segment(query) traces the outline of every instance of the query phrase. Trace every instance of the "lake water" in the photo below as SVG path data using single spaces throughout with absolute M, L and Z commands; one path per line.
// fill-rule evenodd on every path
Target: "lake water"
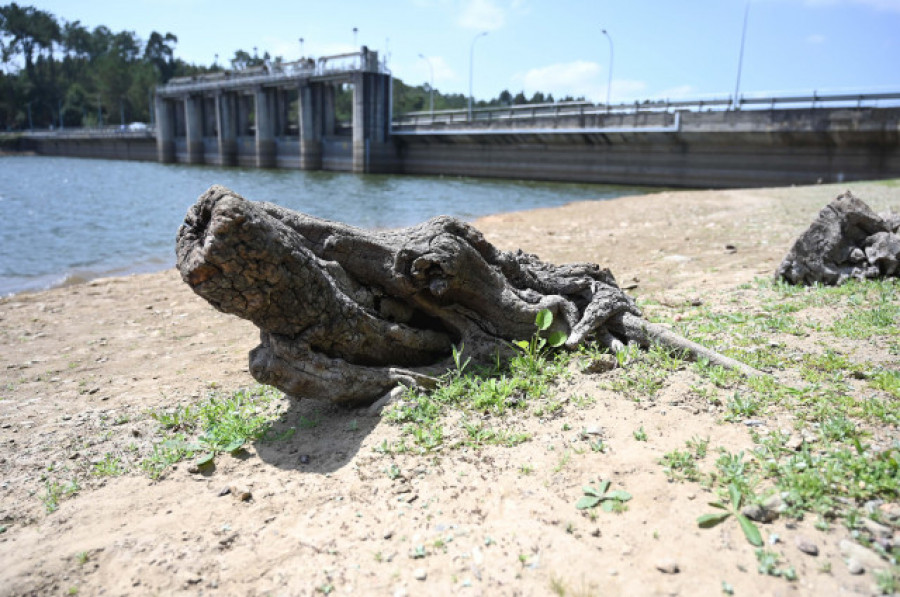
M 599 200 L 648 192 L 645 188 L 597 185 L 563 184 L 443 177 L 425 177 L 225 168 L 206 166 L 163 165 L 154 163 L 25 156 L 0 156 L 0 296 L 107 276 L 162 270 L 174 265 L 175 236 L 187 210 L 211 184 L 222 184 L 251 200 L 267 201 L 310 214 L 367 228 L 385 228 L 411 225 L 443 213 L 469 220 L 493 213 L 563 205 L 577 200 Z

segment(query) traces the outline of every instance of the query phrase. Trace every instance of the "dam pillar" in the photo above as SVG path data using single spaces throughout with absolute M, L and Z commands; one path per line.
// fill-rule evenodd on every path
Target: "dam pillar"
M 156 94 L 154 106 L 156 125 L 157 158 L 160 163 L 173 163 L 175 160 L 175 143 L 174 139 L 175 125 L 172 102 Z
M 335 131 L 335 85 L 328 83 L 324 83 L 321 87 L 322 117 L 322 125 L 321 132 L 323 137 L 329 137 L 334 135 Z
M 384 170 L 384 158 L 389 150 L 388 140 L 390 124 L 390 75 L 375 72 L 360 72 L 353 75 L 352 132 L 352 171 L 359 173 L 378 172 Z
M 300 158 L 300 169 L 305 170 L 320 170 L 322 166 L 322 154 L 323 86 L 306 81 L 300 84 L 298 90 L 299 103 L 298 111 Z
M 276 144 L 274 130 L 275 119 L 274 92 L 259 86 L 255 91 L 256 160 L 256 166 L 262 168 L 276 168 Z
M 221 92 L 216 95 L 216 112 L 218 141 L 219 163 L 223 166 L 237 166 L 237 105 L 235 93 Z
M 186 146 L 187 150 L 187 163 L 192 164 L 200 164 L 204 162 L 203 123 L 203 100 L 202 96 L 193 96 L 189 95 L 184 98 L 185 114 Z

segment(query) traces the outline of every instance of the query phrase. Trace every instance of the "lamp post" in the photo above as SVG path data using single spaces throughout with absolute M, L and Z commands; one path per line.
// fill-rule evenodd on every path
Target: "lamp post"
M 430 60 L 422 54 L 420 52 L 419 57 L 426 61 L 430 69 L 430 109 L 432 121 L 433 121 L 434 117 L 434 73 L 432 64 Z
M 357 39 L 358 29 L 357 27 L 353 27 L 353 44 L 355 49 L 357 46 Z
M 303 49 L 304 39 L 305 38 L 301 37 L 299 39 L 300 51 L 300 55 L 302 59 L 303 56 Z
M 470 50 L 469 94 L 468 105 L 468 120 L 472 121 L 472 111 L 473 93 L 472 89 L 473 85 L 473 61 L 475 42 L 481 37 L 485 36 L 489 33 L 485 31 L 478 34 L 474 37 L 471 43 Z
M 606 29 L 602 29 L 602 34 L 607 37 L 609 44 L 610 50 L 609 69 L 607 91 L 607 99 L 606 103 L 607 107 L 607 111 L 609 111 L 611 103 L 611 89 L 613 70 L 613 60 L 614 54 L 613 43 L 611 37 L 608 33 Z
M 740 43 L 739 59 L 734 97 L 733 100 L 733 109 L 736 110 L 739 108 L 739 100 L 738 98 L 740 83 L 745 42 L 746 33 L 750 2 L 748 1 L 745 6 L 745 10 L 742 29 L 741 44 Z

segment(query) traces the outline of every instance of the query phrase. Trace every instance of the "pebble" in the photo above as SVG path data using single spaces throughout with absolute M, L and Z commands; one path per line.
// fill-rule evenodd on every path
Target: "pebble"
M 845 539 L 840 541 L 839 548 L 842 556 L 846 559 L 849 570 L 852 563 L 858 566 L 864 570 L 867 569 L 872 570 L 887 569 L 889 565 L 887 561 L 882 559 L 878 554 L 850 540 Z
M 231 487 L 230 492 L 234 497 L 236 499 L 243 502 L 249 501 L 252 499 L 252 495 L 251 491 L 247 488 L 243 487 Z
M 597 425 L 592 425 L 585 428 L 583 432 L 586 435 L 590 435 L 601 436 L 605 433 L 602 427 Z
M 221 489 L 218 494 L 218 497 L 222 497 L 227 495 L 231 493 L 231 488 L 227 487 Z
M 413 572 L 413 576 L 415 580 L 422 581 L 426 580 L 427 576 L 427 571 L 423 568 L 416 568 Z
M 583 369 L 584 373 L 595 374 L 605 373 L 616 368 L 618 363 L 616 358 L 614 355 L 606 354 L 602 354 L 586 363 Z
M 864 573 L 865 569 L 856 559 L 850 557 L 846 562 L 849 573 L 853 575 L 859 575 Z
M 804 441 L 802 437 L 798 435 L 791 435 L 785 443 L 785 448 L 789 450 L 796 451 L 800 450 L 803 445 Z
M 678 563 L 674 559 L 667 558 L 657 562 L 655 566 L 657 570 L 663 573 L 668 574 L 676 574 L 680 572 L 680 568 Z
M 301 455 L 299 459 L 299 462 L 304 465 L 309 464 L 310 460 L 310 456 L 308 455 Z
M 893 534 L 893 530 L 889 527 L 867 518 L 862 520 L 862 524 L 863 528 L 877 538 L 890 538 Z
M 819 550 L 818 546 L 806 537 L 802 536 L 797 536 L 795 539 L 795 543 L 798 549 L 802 552 L 809 555 L 814 556 L 818 556 Z

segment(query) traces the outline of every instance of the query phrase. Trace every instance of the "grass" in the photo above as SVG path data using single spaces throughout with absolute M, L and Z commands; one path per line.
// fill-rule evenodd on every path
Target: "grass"
M 536 340 L 537 332 L 533 339 L 519 343 L 520 352 L 503 364 L 499 359 L 490 367 L 477 367 L 461 359 L 462 350 L 454 349 L 456 368 L 447 373 L 434 390 L 409 389 L 397 403 L 385 410 L 385 419 L 401 427 L 402 440 L 392 445 L 382 444 L 380 451 L 397 453 L 412 449 L 421 453 L 430 452 L 449 447 L 477 447 L 489 445 L 515 446 L 529 439 L 529 434 L 509 428 L 502 422 L 510 413 L 528 413 L 542 419 L 554 418 L 562 412 L 562 404 L 554 397 L 553 382 L 566 375 L 571 354 L 549 352 L 550 345 Z M 446 429 L 448 412 L 460 413 L 453 429 Z
M 184 460 L 200 456 L 200 463 L 207 463 L 217 453 L 236 453 L 248 442 L 263 439 L 274 439 L 269 437 L 271 425 L 279 416 L 278 404 L 283 394 L 268 386 L 259 385 L 252 388 L 244 388 L 228 395 L 213 390 L 202 403 L 181 405 L 173 408 L 151 411 L 149 415 L 160 424 L 161 440 L 155 443 L 150 454 L 141 461 L 141 468 L 153 479 L 161 478 L 172 465 Z
M 712 466 L 703 467 L 703 457 L 689 448 L 667 452 L 659 462 L 670 481 L 701 483 L 721 495 L 732 485 L 748 501 L 760 500 L 762 495 L 777 495 L 783 503 L 783 514 L 797 519 L 813 513 L 823 521 L 841 520 L 852 525 L 865 503 L 874 500 L 896 501 L 900 495 L 900 377 L 895 358 L 871 363 L 858 355 L 883 354 L 900 332 L 900 283 L 894 280 L 852 282 L 840 287 L 799 288 L 765 280 L 743 287 L 731 310 L 716 311 L 711 308 L 687 311 L 673 324 L 681 334 L 716 348 L 726 347 L 724 352 L 776 374 L 749 380 L 701 361 L 692 367 L 701 380 L 692 389 L 720 408 L 725 423 L 737 423 L 787 413 L 794 419 L 794 430 L 752 433 L 755 445 L 751 451 L 734 454 L 721 450 Z M 779 566 L 773 552 L 760 552 L 760 569 L 766 573 L 791 578 L 792 569 Z M 784 447 L 792 432 L 806 439 L 798 450 Z M 787 348 L 798 343 L 779 339 L 785 335 L 806 338 L 803 351 Z M 746 355 L 768 353 L 753 359 Z M 900 550 L 893 548 L 893 557 L 900 555 Z

